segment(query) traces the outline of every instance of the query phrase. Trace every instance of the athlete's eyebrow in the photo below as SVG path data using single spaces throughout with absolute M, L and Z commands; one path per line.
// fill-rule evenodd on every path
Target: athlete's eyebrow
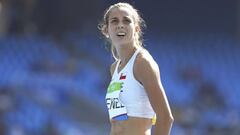
M 131 19 L 130 16 L 125 16 L 122 18 L 127 19 Z
M 119 19 L 116 17 L 112 17 L 112 18 L 109 19 L 111 20 Z

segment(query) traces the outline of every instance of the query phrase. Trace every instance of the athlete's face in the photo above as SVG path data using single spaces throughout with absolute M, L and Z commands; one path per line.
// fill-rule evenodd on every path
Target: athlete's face
M 125 7 L 120 7 L 118 8 L 113 8 L 111 11 L 109 15 L 107 32 L 109 36 L 109 37 L 114 45 L 121 46 L 134 42 L 134 35 L 137 34 L 138 27 L 135 22 L 133 15 L 129 9 Z

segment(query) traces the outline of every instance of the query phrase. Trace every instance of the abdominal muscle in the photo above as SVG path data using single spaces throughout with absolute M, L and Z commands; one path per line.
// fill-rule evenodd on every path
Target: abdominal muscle
M 151 119 L 145 118 L 129 117 L 128 120 L 121 121 L 111 120 L 111 131 L 110 135 L 150 135 L 151 133 L 152 122 Z

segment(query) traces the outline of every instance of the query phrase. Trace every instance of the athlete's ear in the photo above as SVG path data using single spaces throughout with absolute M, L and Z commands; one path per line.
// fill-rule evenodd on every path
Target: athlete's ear
M 107 31 L 107 26 L 105 24 L 102 28 L 102 32 L 105 37 L 108 38 L 109 38 L 108 29 Z
M 136 25 L 135 28 L 135 32 L 139 32 L 140 30 L 140 29 L 139 25 Z

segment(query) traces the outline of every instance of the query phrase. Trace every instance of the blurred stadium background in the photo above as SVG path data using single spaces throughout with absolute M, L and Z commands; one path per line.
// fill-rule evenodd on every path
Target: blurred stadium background
M 119 2 L 116 0 L 0 0 L 0 135 L 106 135 L 110 129 L 104 98 L 107 85 L 110 81 L 109 66 L 114 61 L 97 28 L 98 24 L 101 20 L 104 10 L 111 4 Z M 240 129 L 240 43 L 240 2 L 236 0 L 191 0 L 151 1 L 139 0 L 131 1 L 124 1 L 129 2 L 139 9 L 147 24 L 144 37 L 144 45 L 154 57 L 160 66 L 161 72 L 161 78 L 171 105 L 175 119 L 171 135 L 240 135 Z

